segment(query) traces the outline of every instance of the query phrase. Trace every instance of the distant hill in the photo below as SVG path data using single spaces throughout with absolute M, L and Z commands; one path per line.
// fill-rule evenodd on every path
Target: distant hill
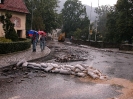
M 89 17 L 90 20 L 90 10 L 91 12 L 91 22 L 94 22 L 95 21 L 95 17 L 98 15 L 93 11 L 95 11 L 95 7 L 92 7 L 92 12 L 91 10 L 91 6 L 87 5 L 83 5 L 86 6 L 86 10 L 87 14 Z M 59 4 L 59 7 L 57 9 L 57 13 L 60 13 L 64 6 L 64 2 L 65 4 L 66 0 L 61 0 Z

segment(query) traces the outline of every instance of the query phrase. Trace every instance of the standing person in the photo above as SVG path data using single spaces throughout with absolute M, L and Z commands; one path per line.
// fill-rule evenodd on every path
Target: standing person
M 36 43 L 37 41 L 36 32 L 34 32 L 32 38 L 32 40 L 33 52 L 36 52 Z
M 39 39 L 39 34 L 37 32 L 36 37 L 36 47 Z
M 45 48 L 45 36 L 42 32 L 40 39 L 40 46 L 42 52 Z

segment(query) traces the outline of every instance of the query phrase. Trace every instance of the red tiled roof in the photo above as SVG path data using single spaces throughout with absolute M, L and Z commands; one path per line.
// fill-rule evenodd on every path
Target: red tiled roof
M 0 4 L 0 9 L 13 11 L 18 12 L 25 13 L 29 13 L 29 12 L 23 0 L 4 0 L 4 4 Z

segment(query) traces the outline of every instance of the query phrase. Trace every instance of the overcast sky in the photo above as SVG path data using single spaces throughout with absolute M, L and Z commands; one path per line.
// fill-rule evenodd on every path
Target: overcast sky
M 82 2 L 82 4 L 85 4 L 91 6 L 91 1 L 92 3 L 92 7 L 97 7 L 98 5 L 98 0 L 78 0 Z M 116 4 L 117 0 L 99 0 L 99 6 L 104 5 L 109 5 L 114 6 L 112 5 Z

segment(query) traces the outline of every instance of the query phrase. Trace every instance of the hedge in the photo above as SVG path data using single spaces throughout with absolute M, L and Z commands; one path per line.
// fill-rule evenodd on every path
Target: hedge
M 4 54 L 11 53 L 19 51 L 22 51 L 27 49 L 31 47 L 31 40 L 29 39 L 20 38 L 19 41 L 15 42 L 3 42 L 5 43 L 1 42 L 0 43 L 0 54 Z

